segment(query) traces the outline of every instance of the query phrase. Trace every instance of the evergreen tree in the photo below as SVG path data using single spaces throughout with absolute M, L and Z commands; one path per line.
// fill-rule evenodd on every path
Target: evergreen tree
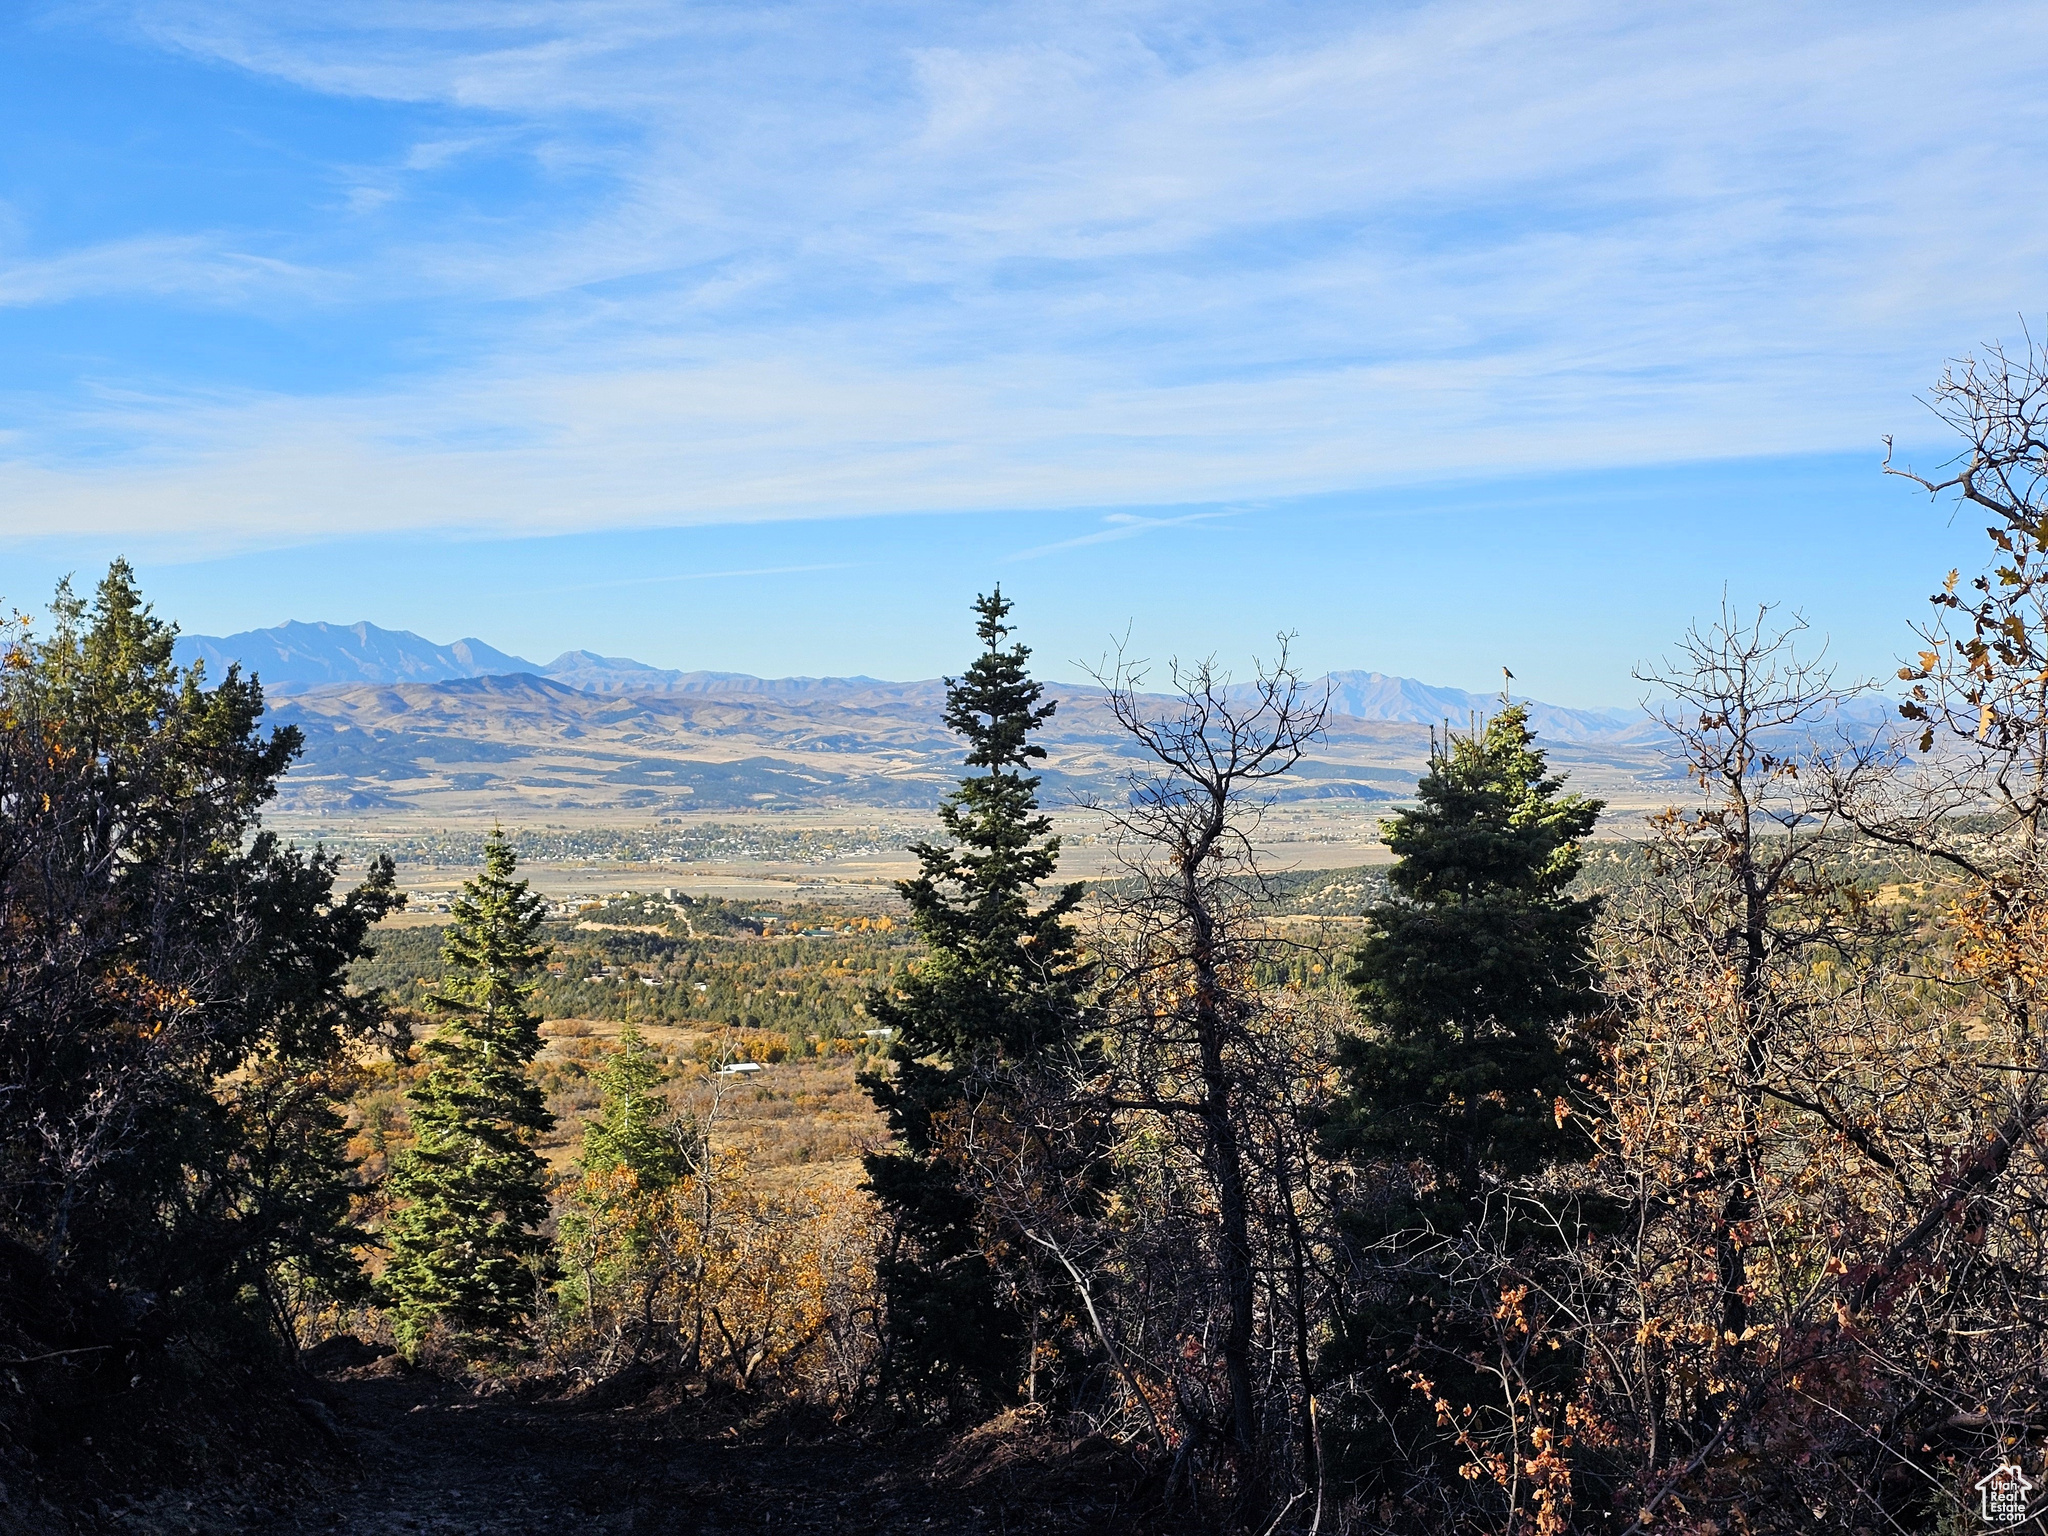
M 346 1219 L 353 1188 L 328 1078 L 380 1025 L 381 1000 L 351 992 L 346 976 L 378 918 L 402 904 L 389 859 L 374 861 L 357 891 L 336 897 L 337 860 L 281 845 L 259 815 L 302 746 L 295 727 L 260 732 L 263 690 L 236 666 L 210 688 L 202 665 L 180 670 L 173 658 L 177 629 L 152 613 L 126 561 L 114 560 L 89 603 L 60 583 L 45 637 L 18 619 L 0 656 L 0 1235 L 40 1254 L 53 1287 L 78 1282 L 89 1294 L 132 1289 L 225 1317 L 245 1287 L 270 1297 L 313 1276 L 344 1292 L 355 1282 L 357 1233 Z
M 939 1150 L 942 1115 L 961 1104 L 964 1079 L 977 1069 L 1027 1065 L 1077 1038 L 1085 1018 L 1070 915 L 1080 898 L 1080 885 L 1065 886 L 1040 905 L 1039 888 L 1056 873 L 1059 842 L 1036 800 L 1040 779 L 1028 770 L 1046 753 L 1029 738 L 1056 710 L 1027 672 L 1028 647 L 1004 644 L 1011 605 L 997 590 L 974 604 L 983 651 L 961 679 L 948 679 L 944 721 L 968 743 L 966 775 L 938 813 L 950 844 L 918 844 L 919 874 L 899 884 L 926 952 L 897 995 L 874 994 L 867 1006 L 878 1024 L 892 1029 L 893 1073 L 861 1078 L 897 1137 L 898 1149 L 866 1158 L 871 1187 L 896 1221 L 899 1243 L 882 1267 L 890 1308 L 892 1389 L 929 1402 L 970 1387 L 998 1399 L 1012 1394 L 1024 1370 L 1021 1316 L 999 1301 L 997 1282 L 976 1228 L 976 1206 Z
M 1352 1152 L 1427 1165 L 1436 1175 L 1445 1215 L 1476 1196 L 1485 1180 L 1530 1173 L 1574 1144 L 1555 1109 L 1585 1066 L 1560 1028 L 1598 1005 L 1589 943 L 1598 899 L 1567 894 L 1580 865 L 1579 841 L 1592 830 L 1603 803 L 1560 792 L 1564 780 L 1548 774 L 1521 705 L 1508 705 L 1473 736 L 1448 735 L 1417 787 L 1418 806 L 1383 824 L 1383 838 L 1398 860 L 1389 877 L 1397 896 L 1369 910 L 1370 935 L 1357 952 L 1348 979 L 1369 1032 L 1343 1044 L 1348 1094 L 1342 1133 Z
M 46 630 L 15 617 L 0 651 L 0 1356 L 21 1367 L 0 1407 L 0 1476 L 20 1509 L 71 1504 L 50 1477 L 81 1476 L 82 1502 L 188 1459 L 195 1418 L 231 1439 L 254 1433 L 290 1390 L 268 1346 L 292 1347 L 302 1305 L 354 1296 L 361 1280 L 350 1202 L 358 1190 L 335 1103 L 384 1020 L 379 998 L 353 990 L 348 977 L 378 919 L 402 903 L 388 859 L 372 863 L 354 892 L 336 891 L 339 860 L 281 844 L 259 818 L 301 745 L 293 727 L 262 730 L 263 690 L 235 666 L 217 680 L 175 663 L 176 628 L 152 612 L 125 561 L 114 561 L 89 602 L 60 585 Z
M 654 1090 L 662 1079 L 660 1068 L 636 1026 L 629 1021 L 621 1028 L 617 1050 L 595 1076 L 602 1096 L 598 1113 L 587 1125 L 579 1166 L 587 1173 L 606 1173 L 621 1168 L 632 1171 L 642 1188 L 666 1187 L 684 1173 L 684 1149 L 663 1121 L 668 1105 Z
M 1383 838 L 1398 859 L 1390 875 L 1394 897 L 1369 909 L 1370 930 L 1348 977 L 1367 1030 L 1339 1044 L 1346 1089 L 1328 1133 L 1333 1146 L 1388 1176 L 1367 1190 L 1348 1221 L 1361 1253 L 1387 1268 L 1341 1316 L 1323 1373 L 1356 1380 L 1371 1402 L 1332 1428 L 1339 1451 L 1371 1483 L 1399 1465 L 1415 1471 L 1436 1445 L 1445 1477 L 1462 1456 L 1413 1381 L 1427 1378 L 1449 1402 L 1480 1402 L 1490 1383 L 1471 1363 L 1492 1336 L 1494 1298 L 1469 1295 L 1454 1274 L 1456 1251 L 1430 1233 L 1460 1235 L 1481 1217 L 1488 1186 L 1584 1153 L 1585 1141 L 1558 1107 L 1593 1061 L 1568 1025 L 1598 1007 L 1590 944 L 1598 900 L 1567 893 L 1603 803 L 1564 793 L 1532 739 L 1524 707 L 1510 705 L 1473 735 L 1447 735 L 1417 788 L 1418 805 L 1383 823 Z M 1533 1235 L 1493 1229 L 1487 1241 L 1525 1248 Z M 1568 1375 L 1577 1362 L 1559 1355 L 1537 1363 L 1554 1377 Z
M 650 1266 L 649 1257 L 657 1250 L 666 1197 L 687 1172 L 692 1128 L 669 1119 L 667 1103 L 653 1091 L 661 1080 L 660 1067 L 633 1023 L 622 1027 L 618 1048 L 595 1077 L 602 1095 L 598 1114 L 588 1121 L 578 1164 L 581 1176 L 560 1222 L 561 1254 L 580 1278 L 565 1294 L 580 1301 L 592 1324 L 598 1321 L 601 1294 L 638 1288 L 639 1337 L 642 1346 L 654 1332 L 654 1303 L 663 1277 L 658 1262 Z
M 464 884 L 444 947 L 445 981 L 429 1003 L 450 1018 L 423 1047 L 430 1070 L 408 1096 L 416 1141 L 395 1161 L 389 1191 L 400 1203 L 385 1236 L 392 1256 L 380 1283 L 395 1313 L 394 1330 L 410 1354 L 438 1324 L 466 1351 L 497 1345 L 529 1315 L 548 1243 L 539 1230 L 548 1214 L 543 1165 L 532 1143 L 554 1121 L 527 1069 L 540 1047 L 537 1018 L 527 1005 L 545 949 L 537 940 L 543 905 L 514 874 L 516 860 L 501 831 L 486 842 L 484 873 Z

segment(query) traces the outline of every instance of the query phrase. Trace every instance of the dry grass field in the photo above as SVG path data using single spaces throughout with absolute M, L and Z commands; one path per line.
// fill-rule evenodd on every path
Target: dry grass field
M 860 1063 L 853 1055 L 776 1060 L 747 1075 L 721 1076 L 714 1063 L 734 1032 L 645 1024 L 637 1026 L 646 1044 L 661 1054 L 668 1077 L 663 1096 L 709 1132 L 713 1150 L 740 1152 L 755 1175 L 771 1183 L 852 1185 L 862 1177 L 860 1155 L 887 1138 L 882 1120 L 854 1079 Z M 603 1019 L 562 1019 L 543 1025 L 546 1044 L 535 1070 L 546 1086 L 557 1126 L 540 1144 L 551 1171 L 566 1178 L 581 1147 L 583 1118 L 598 1107 L 600 1096 L 592 1077 L 614 1049 L 623 1024 Z

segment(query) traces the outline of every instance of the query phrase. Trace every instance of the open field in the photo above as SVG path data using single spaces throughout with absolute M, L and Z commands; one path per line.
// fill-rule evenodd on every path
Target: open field
M 854 1079 L 863 1062 L 851 1056 L 789 1058 L 764 1065 L 759 1073 L 728 1077 L 718 1074 L 717 1061 L 730 1036 L 728 1031 L 653 1024 L 637 1024 L 646 1045 L 660 1053 L 670 1074 L 665 1096 L 707 1130 L 715 1150 L 742 1153 L 754 1174 L 770 1183 L 854 1185 L 863 1176 L 859 1157 L 887 1140 L 886 1126 Z M 583 1115 L 598 1108 L 599 1095 L 589 1077 L 615 1047 L 623 1024 L 615 1019 L 552 1020 L 544 1029 L 547 1042 L 534 1070 L 552 1089 L 550 1107 L 557 1117 L 556 1129 L 542 1139 L 541 1149 L 553 1173 L 567 1176 L 581 1147 Z
M 828 901 L 860 909 L 894 909 L 893 886 L 917 868 L 911 843 L 938 833 L 930 813 L 884 815 L 865 810 L 852 817 L 810 812 L 700 819 L 725 834 L 756 834 L 756 855 L 693 858 L 548 857 L 522 853 L 521 872 L 541 894 L 563 904 L 589 901 L 621 892 L 676 892 L 694 897 L 795 902 Z M 413 919 L 431 921 L 449 893 L 476 872 L 475 853 L 494 822 L 365 817 L 334 821 L 284 816 L 274 822 L 282 834 L 304 842 L 317 841 L 357 863 L 386 850 L 398 861 L 401 884 L 414 895 Z M 1268 813 L 1259 843 L 1273 869 L 1328 869 L 1378 862 L 1387 857 L 1377 838 L 1385 803 L 1312 805 L 1275 807 Z M 1081 880 L 1112 878 L 1119 872 L 1116 850 L 1091 812 L 1064 812 L 1053 818 L 1062 838 L 1062 877 Z M 553 817 L 544 824 L 505 823 L 507 832 L 554 840 L 570 832 L 662 835 L 674 825 L 589 820 L 581 829 Z M 789 845 L 801 836 L 818 843 L 852 845 L 846 854 L 790 857 Z
M 599 814 L 502 823 L 521 851 L 521 872 L 539 893 L 567 907 L 623 892 L 674 893 L 732 900 L 829 903 L 874 912 L 897 910 L 893 885 L 916 871 L 913 842 L 937 834 L 931 813 L 864 809 L 633 819 Z M 302 843 L 320 842 L 359 866 L 380 851 L 392 853 L 413 906 L 395 923 L 438 923 L 451 893 L 477 870 L 480 845 L 497 818 L 366 815 L 328 818 L 286 814 L 271 820 L 280 833 Z M 1267 867 L 1276 872 L 1329 870 L 1387 863 L 1389 856 L 1379 840 L 1379 821 L 1392 809 L 1388 802 L 1318 801 L 1274 805 L 1261 823 L 1258 845 Z M 1117 853 L 1096 813 L 1068 809 L 1053 815 L 1062 843 L 1061 876 L 1086 881 L 1116 877 Z M 1638 834 L 1643 812 L 1673 799 L 1637 788 L 1611 803 L 1600 829 L 1602 837 L 1628 839 Z M 702 833 L 698 847 L 679 857 L 599 856 L 595 848 L 670 837 L 678 831 Z M 593 846 L 585 856 L 536 854 L 522 846 L 580 840 Z M 1597 794 L 1598 782 L 1573 779 L 1573 787 Z

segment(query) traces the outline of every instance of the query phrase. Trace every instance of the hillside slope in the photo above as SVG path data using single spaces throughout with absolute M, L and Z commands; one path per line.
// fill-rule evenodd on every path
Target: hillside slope
M 960 773 L 959 743 L 941 724 L 942 682 L 899 684 L 846 680 L 789 694 L 750 688 L 599 694 L 528 674 L 419 684 L 322 689 L 281 699 L 274 717 L 305 732 L 307 755 L 286 782 L 286 811 L 342 813 L 377 811 L 526 818 L 556 812 L 614 811 L 647 814 L 856 806 L 926 807 L 935 804 Z M 1387 799 L 1407 793 L 1426 760 L 1429 730 L 1425 724 L 1334 715 L 1308 759 L 1278 789 L 1279 798 Z M 1044 734 L 1048 803 L 1124 794 L 1128 775 L 1149 766 L 1115 722 L 1099 690 L 1055 687 L 1060 709 Z M 1557 765 L 1605 783 L 1661 771 L 1652 747 L 1620 738 L 1605 742 L 1556 742 Z

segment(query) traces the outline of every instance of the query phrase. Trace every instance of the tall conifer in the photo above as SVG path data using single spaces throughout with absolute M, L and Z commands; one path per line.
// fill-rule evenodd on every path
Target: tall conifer
M 1354 1151 L 1429 1165 L 1450 1204 L 1471 1199 L 1487 1176 L 1510 1177 L 1534 1170 L 1569 1144 L 1555 1107 L 1582 1069 L 1560 1032 L 1565 1022 L 1597 1006 L 1589 941 L 1598 899 L 1567 894 L 1580 866 L 1579 841 L 1592 830 L 1603 803 L 1561 792 L 1563 778 L 1549 775 L 1521 705 L 1509 705 L 1472 736 L 1448 735 L 1417 788 L 1418 805 L 1383 824 L 1385 841 L 1398 860 L 1389 876 L 1396 897 L 1369 910 L 1370 931 L 1348 976 L 1368 1032 L 1344 1043 L 1349 1090 L 1345 1134 Z
M 964 1078 L 978 1067 L 1026 1065 L 1076 1038 L 1084 1017 L 1070 915 L 1080 898 L 1080 885 L 1067 885 L 1040 904 L 1040 887 L 1056 873 L 1059 842 L 1036 799 L 1040 780 L 1029 768 L 1046 753 L 1029 739 L 1057 709 L 1027 672 L 1028 648 L 1006 642 L 1011 605 L 998 591 L 975 602 L 982 652 L 960 679 L 948 679 L 944 722 L 967 741 L 966 774 L 938 812 L 950 844 L 919 844 L 920 873 L 899 885 L 925 947 L 924 958 L 894 996 L 875 994 L 867 1006 L 879 1024 L 893 1030 L 893 1073 L 862 1078 L 899 1141 L 897 1150 L 867 1157 L 871 1186 L 896 1221 L 899 1243 L 882 1270 L 890 1304 L 892 1388 L 927 1401 L 972 1386 L 993 1397 L 1009 1396 L 1024 1372 L 1021 1317 L 998 1301 L 996 1279 L 976 1233 L 976 1207 L 939 1151 L 940 1116 L 961 1103 Z
M 1463 1463 L 1463 1453 L 1416 1381 L 1451 1403 L 1477 1402 L 1498 1385 L 1472 1364 L 1492 1339 L 1494 1298 L 1473 1297 L 1455 1270 L 1464 1232 L 1489 1215 L 1488 1239 L 1520 1252 L 1532 1235 L 1502 1228 L 1486 1203 L 1489 1187 L 1587 1149 L 1560 1105 L 1592 1060 L 1567 1026 L 1598 1006 L 1590 946 L 1597 901 L 1568 893 L 1602 803 L 1565 793 L 1532 739 L 1524 707 L 1510 705 L 1472 735 L 1447 735 L 1418 786 L 1418 805 L 1383 824 L 1383 837 L 1398 859 L 1390 875 L 1395 896 L 1368 911 L 1370 930 L 1349 976 L 1366 1031 L 1340 1042 L 1346 1089 L 1329 1134 L 1335 1146 L 1388 1176 L 1366 1184 L 1349 1221 L 1360 1253 L 1385 1269 L 1344 1311 L 1322 1369 L 1358 1383 L 1364 1395 L 1332 1430 L 1334 1447 L 1371 1489 L 1405 1465 L 1411 1475 L 1435 1454 L 1440 1476 Z M 1548 1355 L 1530 1365 L 1531 1379 L 1560 1383 L 1576 1366 L 1567 1355 Z
M 176 630 L 145 603 L 128 562 L 114 560 L 89 603 L 59 584 L 50 630 L 39 635 L 18 617 L 0 654 L 0 1250 L 12 1296 L 37 1298 L 29 1313 L 63 1325 L 47 1357 L 15 1330 L 23 1315 L 0 1300 L 3 1351 L 105 1373 L 96 1381 L 29 1372 L 24 1411 L 49 1390 L 111 1417 L 134 1416 L 129 1377 L 154 1373 L 153 1348 L 92 1332 L 131 1314 L 105 1304 L 111 1296 L 144 1300 L 176 1338 L 243 1328 L 252 1295 L 290 1341 L 294 1296 L 351 1297 L 361 1282 L 350 1205 L 356 1187 L 334 1101 L 352 1058 L 383 1018 L 381 1000 L 347 985 L 376 920 L 402 904 L 388 859 L 376 860 L 355 892 L 335 892 L 338 860 L 283 845 L 259 817 L 302 745 L 295 727 L 260 730 L 265 701 L 257 680 L 231 665 L 217 682 L 175 663 Z
M 395 1309 L 395 1332 L 411 1353 L 439 1323 L 459 1347 L 473 1350 L 499 1343 L 529 1315 L 548 1242 L 539 1230 L 549 1212 L 542 1167 L 533 1139 L 554 1121 L 527 1069 L 540 1047 L 537 1018 L 528 1003 L 545 950 L 538 940 L 543 905 L 514 874 L 517 861 L 501 831 L 485 843 L 485 871 L 462 887 L 444 949 L 447 978 L 430 1003 L 449 1018 L 424 1047 L 429 1073 L 409 1094 L 415 1141 L 397 1160 L 388 1187 L 400 1204 L 386 1232 L 391 1257 L 380 1284 Z

